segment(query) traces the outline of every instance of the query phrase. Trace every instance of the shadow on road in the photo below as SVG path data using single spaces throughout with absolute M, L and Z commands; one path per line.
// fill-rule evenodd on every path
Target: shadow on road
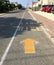
M 16 29 L 20 22 L 21 18 L 10 17 L 4 18 L 5 17 L 0 17 L 0 38 L 8 38 L 12 37 Z M 27 30 L 28 31 L 29 31 L 33 28 L 39 27 L 41 23 L 37 23 L 37 22 L 31 19 L 23 19 L 22 22 L 19 27 L 18 31 L 16 35 L 22 34 L 23 32 Z

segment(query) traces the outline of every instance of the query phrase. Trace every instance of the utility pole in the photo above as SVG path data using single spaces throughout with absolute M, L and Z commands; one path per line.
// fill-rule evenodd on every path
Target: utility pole
M 33 9 L 33 0 L 32 1 L 32 11 Z

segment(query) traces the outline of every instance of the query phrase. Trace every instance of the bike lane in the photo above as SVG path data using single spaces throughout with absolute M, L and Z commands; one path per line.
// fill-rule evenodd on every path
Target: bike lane
M 10 48 L 10 49 L 3 64 L 4 65 L 23 65 L 21 64 L 26 65 L 54 65 L 54 46 L 51 41 L 50 41 L 46 35 L 40 27 L 41 26 L 40 23 L 38 23 L 34 20 L 33 19 L 28 13 L 27 11 L 22 21 L 21 25 L 20 25 L 16 35 L 17 35 L 14 40 L 11 47 Z

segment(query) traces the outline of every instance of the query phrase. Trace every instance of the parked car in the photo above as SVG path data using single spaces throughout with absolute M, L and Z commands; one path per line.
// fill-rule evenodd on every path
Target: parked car
M 43 5 L 41 10 L 44 11 L 45 11 L 46 7 L 46 5 Z
M 43 5 L 42 7 L 42 11 L 47 12 L 51 12 L 52 10 L 52 6 L 48 5 Z

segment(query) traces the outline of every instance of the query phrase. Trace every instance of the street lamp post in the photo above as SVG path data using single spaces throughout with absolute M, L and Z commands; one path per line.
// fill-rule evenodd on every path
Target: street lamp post
M 33 0 L 32 1 L 32 11 L 33 9 Z

